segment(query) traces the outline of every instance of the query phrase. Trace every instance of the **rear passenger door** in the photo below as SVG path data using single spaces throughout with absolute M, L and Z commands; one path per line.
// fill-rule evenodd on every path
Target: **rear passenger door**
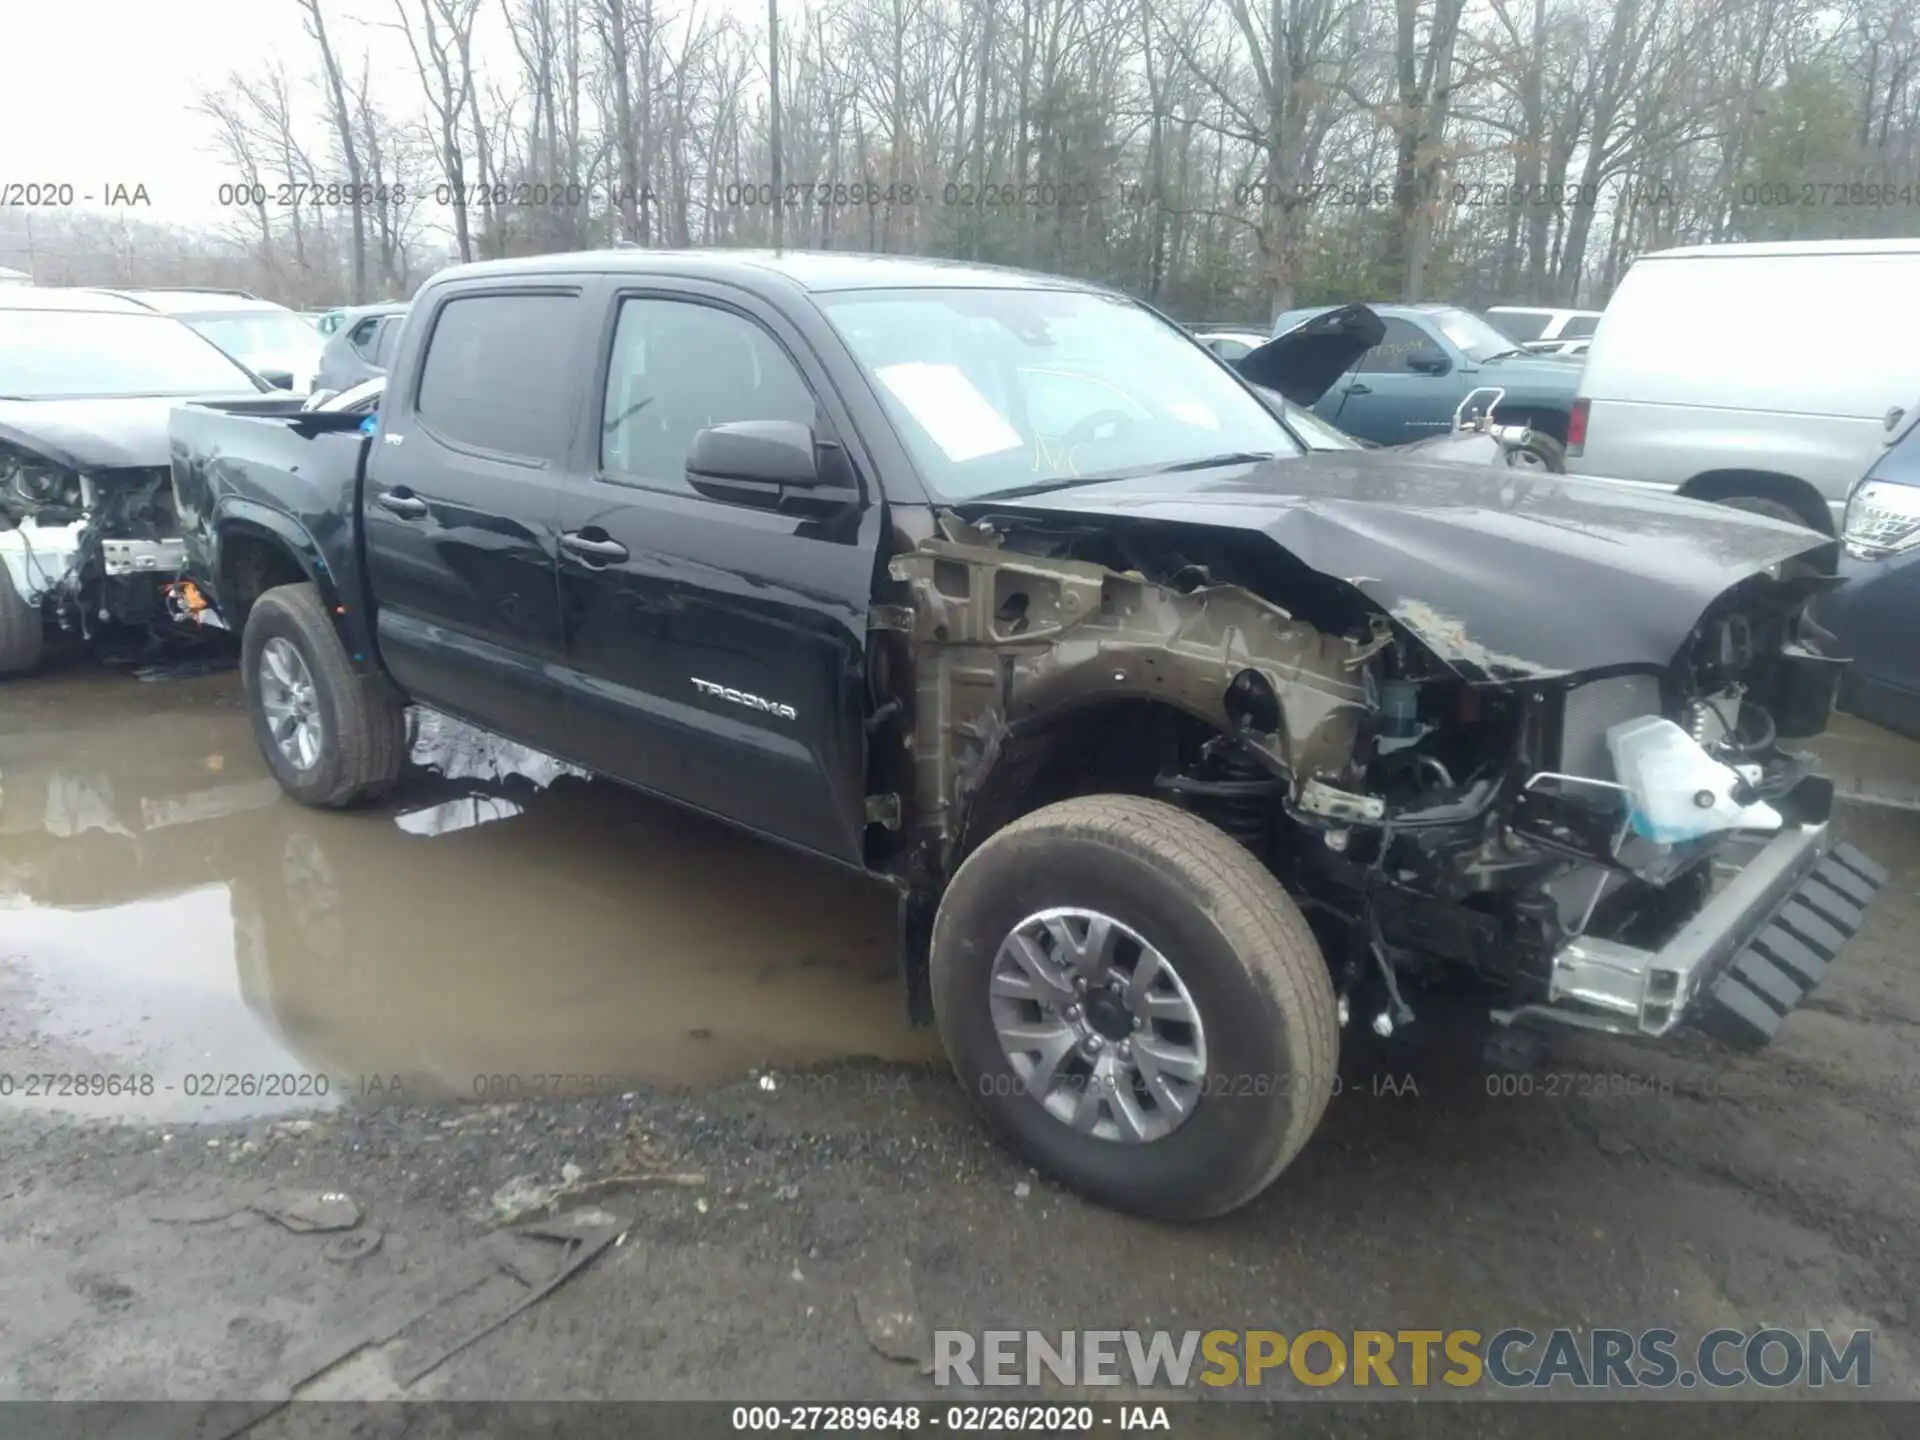
M 537 746 L 565 745 L 556 730 L 561 702 L 551 673 L 564 654 L 555 578 L 555 510 L 578 419 L 592 332 L 579 288 L 522 287 L 454 290 L 416 320 L 428 331 L 425 346 L 390 382 L 361 500 L 367 562 L 383 659 L 399 685 L 422 701 Z
M 729 286 L 653 283 L 612 285 L 591 396 L 597 447 L 590 472 L 570 482 L 560 508 L 558 566 L 576 758 L 598 770 L 843 861 L 860 862 L 865 828 L 865 638 L 882 511 L 874 478 L 817 355 L 778 310 Z M 862 475 L 867 501 L 831 518 L 808 518 L 705 498 L 686 484 L 686 456 L 696 433 L 717 423 L 782 419 L 812 426 L 817 440 L 842 443 Z

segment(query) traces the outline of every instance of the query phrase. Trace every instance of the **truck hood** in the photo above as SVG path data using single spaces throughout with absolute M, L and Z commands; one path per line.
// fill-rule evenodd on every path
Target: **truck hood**
M 1319 314 L 1253 350 L 1233 364 L 1252 384 L 1277 392 L 1298 406 L 1310 407 L 1370 349 L 1384 340 L 1385 322 L 1364 304 L 1354 304 Z
M 956 507 L 965 516 L 1029 513 L 1067 521 L 1132 520 L 1259 532 L 1313 573 L 1353 586 L 1467 680 L 1493 682 L 1546 678 L 1617 666 L 1663 667 L 1672 662 L 1710 604 L 1733 586 L 1784 561 L 1831 544 L 1815 532 L 1740 511 L 1543 472 L 1431 462 L 1370 453 L 1326 452 L 1202 472 L 1105 481 L 1018 499 L 970 502 Z
M 70 470 L 87 470 L 166 466 L 171 462 L 167 423 L 172 409 L 191 396 L 143 396 L 107 398 L 46 400 L 0 400 L 0 439 Z

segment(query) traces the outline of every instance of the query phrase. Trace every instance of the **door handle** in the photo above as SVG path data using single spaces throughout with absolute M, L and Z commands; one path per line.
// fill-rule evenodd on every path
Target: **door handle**
M 630 556 L 627 547 L 610 538 L 594 538 L 582 531 L 563 532 L 558 540 L 562 547 L 579 556 L 603 562 L 624 561 Z
M 427 515 L 429 510 L 428 504 L 400 486 L 381 493 L 375 497 L 375 503 L 399 517 L 411 519 L 421 518 Z
M 1371 387 L 1362 382 L 1354 382 L 1346 387 L 1344 394 L 1349 395 L 1363 395 L 1373 393 Z

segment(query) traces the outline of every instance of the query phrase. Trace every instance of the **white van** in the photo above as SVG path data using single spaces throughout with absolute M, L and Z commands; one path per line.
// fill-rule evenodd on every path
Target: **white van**
M 1567 448 L 1570 472 L 1648 483 L 1833 530 L 1849 489 L 1881 451 L 1891 412 L 1909 404 L 1920 386 L 1920 239 L 1733 244 L 1672 249 L 1637 258 L 1608 304 L 1586 360 L 1570 422 Z

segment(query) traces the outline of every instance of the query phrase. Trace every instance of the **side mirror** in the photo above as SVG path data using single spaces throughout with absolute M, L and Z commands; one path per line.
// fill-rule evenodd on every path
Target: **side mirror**
M 792 421 L 739 421 L 711 427 L 696 433 L 686 461 L 686 481 L 696 493 L 717 501 L 791 513 L 820 513 L 839 509 L 859 499 L 859 488 L 840 445 L 818 442 L 811 427 Z
M 282 390 L 292 390 L 294 386 L 294 377 L 291 372 L 282 370 L 263 370 L 258 372 L 263 380 L 275 389 Z
M 1452 368 L 1451 361 L 1443 354 L 1424 352 L 1417 352 L 1407 356 L 1406 365 L 1409 370 L 1418 373 L 1438 376 L 1447 374 Z

